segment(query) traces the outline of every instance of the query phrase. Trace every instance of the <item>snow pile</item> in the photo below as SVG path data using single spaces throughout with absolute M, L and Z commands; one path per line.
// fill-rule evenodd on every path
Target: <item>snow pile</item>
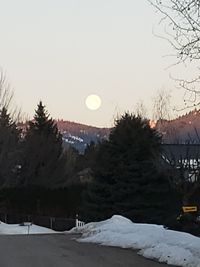
M 147 258 L 152 259 L 172 265 L 188 267 L 200 267 L 200 238 L 194 236 L 187 233 L 179 232 L 165 229 L 163 226 L 148 224 L 139 224 L 131 222 L 130 220 L 121 216 L 115 215 L 110 219 L 100 222 L 86 224 L 86 225 L 78 229 L 72 229 L 71 232 L 81 233 L 82 237 L 78 240 L 81 242 L 91 242 L 109 246 L 116 246 L 124 248 L 128 248 L 139 249 L 139 254 Z
M 18 235 L 16 234 L 25 235 L 23 234 L 27 235 L 28 233 L 28 226 L 21 226 L 18 224 L 6 224 L 1 222 L 0 225 L 0 235 Z M 50 229 L 43 227 L 32 224 L 29 228 L 29 234 L 47 234 L 56 233 L 56 232 Z

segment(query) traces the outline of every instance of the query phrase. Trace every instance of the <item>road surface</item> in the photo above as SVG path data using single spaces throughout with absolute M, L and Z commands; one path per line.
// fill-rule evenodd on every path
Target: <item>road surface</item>
M 154 262 L 137 255 L 133 250 L 101 246 L 93 244 L 80 243 L 76 241 L 72 240 L 73 236 L 66 234 L 53 234 L 49 235 L 28 235 L 30 236 L 17 235 L 13 236 L 5 235 L 0 235 L 0 267 L 167 267 L 167 265 Z

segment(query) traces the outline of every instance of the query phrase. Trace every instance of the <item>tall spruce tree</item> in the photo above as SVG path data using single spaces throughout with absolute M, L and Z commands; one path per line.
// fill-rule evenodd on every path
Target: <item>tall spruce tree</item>
M 9 186 L 13 186 L 17 184 L 17 170 L 20 165 L 19 148 L 20 132 L 17 128 L 17 127 L 16 123 L 12 120 L 10 115 L 7 110 L 4 106 L 0 112 L 0 186 L 8 187 Z
M 120 214 L 138 222 L 145 222 L 164 223 L 169 216 L 172 216 L 171 209 L 171 202 L 174 195 L 170 187 L 167 177 L 158 171 L 156 163 L 159 157 L 161 140 L 160 136 L 155 130 L 150 128 L 148 122 L 131 114 L 127 113 L 116 121 L 115 127 L 111 131 L 108 141 L 104 141 L 100 146 L 96 160 L 96 164 L 93 169 L 95 178 L 88 191 L 85 197 L 85 205 L 83 211 L 89 220 L 97 220 L 107 218 L 114 214 Z
M 62 137 L 58 130 L 57 126 L 51 117 L 49 119 L 49 115 L 45 109 L 45 107 L 40 100 L 35 113 L 34 120 L 29 122 L 29 125 L 25 139 L 24 146 L 24 160 L 22 172 L 23 174 L 23 179 L 22 184 L 26 186 L 36 186 L 51 187 L 56 185 L 62 177 L 63 173 L 63 169 L 64 163 L 62 157 Z

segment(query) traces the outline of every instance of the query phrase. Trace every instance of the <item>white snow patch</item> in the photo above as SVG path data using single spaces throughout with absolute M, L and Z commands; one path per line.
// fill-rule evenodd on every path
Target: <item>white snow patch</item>
M 18 224 L 6 224 L 1 222 L 0 225 L 0 235 L 19 235 L 17 234 L 23 235 L 27 235 L 28 233 L 28 226 L 21 226 Z M 29 229 L 29 234 L 47 234 L 56 233 L 56 231 L 43 227 L 39 226 L 32 224 Z
M 152 259 L 172 265 L 188 267 L 200 267 L 200 238 L 194 236 L 190 234 L 166 229 L 160 225 L 134 223 L 128 219 L 118 215 L 115 215 L 110 219 L 100 222 L 89 223 L 79 229 L 73 228 L 70 232 L 82 233 L 82 237 L 79 239 L 79 242 L 90 242 L 110 246 L 116 246 L 126 248 L 139 249 L 139 254 L 147 258 Z

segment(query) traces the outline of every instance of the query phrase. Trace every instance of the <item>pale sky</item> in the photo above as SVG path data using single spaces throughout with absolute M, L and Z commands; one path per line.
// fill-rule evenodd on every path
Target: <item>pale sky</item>
M 1 1 L 0 16 L 0 65 L 3 69 L 15 92 L 15 101 L 31 118 L 39 100 L 43 101 L 52 117 L 103 127 L 108 127 L 113 124 L 113 119 L 117 114 L 128 110 L 132 112 L 137 102 L 143 100 L 151 114 L 152 99 L 158 89 L 174 90 L 174 82 L 170 80 L 169 73 L 173 72 L 172 69 L 165 69 L 174 61 L 166 56 L 169 50 L 169 44 L 153 35 L 152 30 L 157 24 L 159 19 L 155 12 L 146 0 L 135 1 L 131 0 L 8 0 Z M 98 94 L 102 100 L 102 107 L 96 111 L 89 111 L 85 105 L 85 98 L 91 94 Z M 181 100 L 177 93 L 173 93 L 175 102 Z

